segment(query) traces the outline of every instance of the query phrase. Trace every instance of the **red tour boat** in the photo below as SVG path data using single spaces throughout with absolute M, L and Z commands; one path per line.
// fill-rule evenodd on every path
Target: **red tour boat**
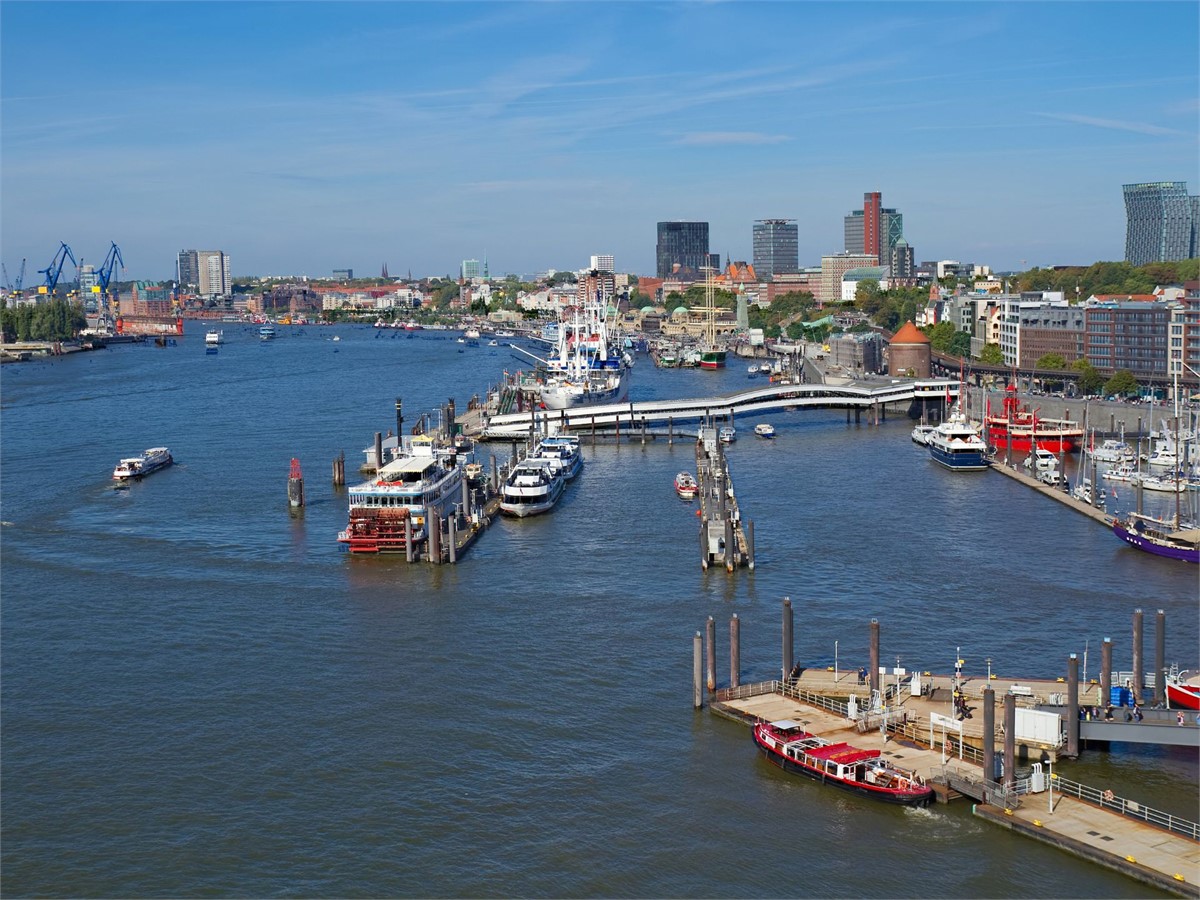
M 1037 415 L 1037 411 L 1021 405 L 1014 384 L 1006 388 L 1002 412 L 992 413 L 989 409 L 985 418 L 990 442 L 997 447 L 1008 447 L 1020 451 L 1031 451 L 1035 445 L 1056 455 L 1062 452 L 1073 452 L 1083 440 L 1084 432 L 1080 424 L 1067 419 L 1042 418 Z
M 799 773 L 853 792 L 893 803 L 922 806 L 928 805 L 935 798 L 932 789 L 915 773 L 902 769 L 883 759 L 880 751 L 860 749 L 843 742 L 831 743 L 804 730 L 801 725 L 791 720 L 780 720 L 773 722 L 760 722 L 753 727 L 754 741 L 770 761 L 787 771 Z

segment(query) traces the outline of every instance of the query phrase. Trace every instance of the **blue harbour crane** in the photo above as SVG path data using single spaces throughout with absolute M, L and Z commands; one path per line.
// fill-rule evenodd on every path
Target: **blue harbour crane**
M 46 269 L 38 270 L 38 273 L 46 275 L 44 284 L 38 292 L 53 296 L 56 287 L 60 278 L 65 261 L 68 257 L 78 270 L 78 264 L 69 246 L 64 242 L 60 242 L 60 247 L 56 252 L 50 264 Z
M 123 259 L 118 245 L 113 241 L 104 261 L 96 273 L 101 297 L 100 303 L 102 312 L 111 311 L 115 316 L 117 312 L 115 303 L 110 303 L 108 290 L 115 266 L 119 263 L 122 273 L 125 267 Z
M 3 285 L 5 293 L 15 296 L 19 295 L 22 290 L 26 267 L 26 260 L 24 257 L 21 262 L 20 270 L 15 282 L 10 282 L 6 267 L 1 262 L 0 264 L 3 274 Z

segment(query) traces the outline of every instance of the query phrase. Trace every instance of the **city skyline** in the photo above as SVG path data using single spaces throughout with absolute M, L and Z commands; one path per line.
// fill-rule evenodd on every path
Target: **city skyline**
M 235 261 L 234 275 L 297 274 L 327 278 L 335 268 L 450 276 L 486 246 L 493 273 L 583 268 L 599 247 L 617 257 L 622 271 L 653 274 L 658 221 L 708 221 L 711 251 L 725 260 L 752 260 L 752 223 L 771 216 L 797 220 L 800 266 L 843 249 L 843 217 L 870 191 L 904 213 L 904 236 L 921 258 L 975 261 L 1002 270 L 1125 258 L 1124 184 L 1159 181 L 1197 182 L 1197 5 L 1153 3 L 781 4 L 11 3 L 0 5 L 0 236 L 9 274 L 26 258 L 28 287 L 64 240 L 85 263 L 98 264 L 113 240 L 122 248 L 126 278 L 171 279 L 180 247 L 221 247 Z M 742 48 L 728 41 L 740 33 L 754 38 Z

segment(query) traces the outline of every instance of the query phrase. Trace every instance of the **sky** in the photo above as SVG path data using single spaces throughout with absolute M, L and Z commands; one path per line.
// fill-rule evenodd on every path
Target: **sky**
M 900 212 L 917 260 L 957 259 L 1007 270 L 1124 259 L 1123 183 L 1187 180 L 1189 193 L 1200 193 L 1200 4 L 1193 2 L 438 2 L 2 2 L 0 6 L 0 255 L 13 281 L 23 258 L 29 287 L 65 241 L 82 261 L 99 265 L 113 241 L 121 248 L 125 278 L 169 280 L 181 249 L 219 249 L 229 253 L 234 276 L 286 274 L 326 277 L 345 267 L 362 276 L 456 276 L 462 259 L 487 259 L 492 276 L 585 267 L 591 254 L 613 254 L 617 270 L 653 276 L 657 221 L 709 221 L 711 250 L 726 259 L 751 260 L 754 219 L 796 218 L 801 266 L 844 249 L 843 219 L 872 190 Z

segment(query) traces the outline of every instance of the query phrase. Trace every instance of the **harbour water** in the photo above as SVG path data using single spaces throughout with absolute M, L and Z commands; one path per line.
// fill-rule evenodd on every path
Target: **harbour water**
M 849 426 L 842 411 L 772 413 L 775 441 L 755 440 L 749 420 L 728 452 L 744 515 L 756 523 L 756 570 L 731 574 L 699 567 L 694 507 L 676 499 L 673 476 L 695 465 L 691 441 L 586 445 L 586 467 L 551 516 L 496 522 L 456 566 L 407 565 L 402 557 L 350 558 L 335 541 L 346 520 L 345 490 L 330 486 L 330 461 L 345 449 L 350 480 L 375 432 L 394 426 L 393 400 L 402 396 L 407 421 L 454 396 L 458 406 L 520 363 L 503 348 L 462 348 L 446 333 L 283 327 L 273 343 L 230 325 L 219 353 L 205 353 L 202 326 L 191 322 L 177 347 L 133 346 L 4 368 L 2 406 L 2 875 L 8 896 L 871 896 L 1137 897 L 1148 887 L 974 819 L 966 803 L 918 811 L 885 807 L 788 776 L 758 757 L 746 728 L 691 709 L 692 636 L 711 614 L 718 622 L 718 660 L 728 660 L 728 618 L 741 618 L 743 682 L 778 676 L 781 597 L 796 604 L 796 657 L 808 665 L 865 665 L 870 618 L 880 619 L 884 662 L 948 673 L 960 647 L 967 673 L 1064 676 L 1068 653 L 1089 651 L 1089 678 L 1098 671 L 1100 641 L 1112 636 L 1116 668 L 1129 668 L 1132 610 L 1147 611 L 1146 660 L 1153 662 L 1153 612 L 1167 611 L 1167 661 L 1197 665 L 1197 569 L 1139 554 L 1097 524 L 998 475 L 946 473 L 909 441 L 907 419 Z M 1067 776 L 1194 819 L 1198 778 L 1196 753 L 1118 747 L 1061 767 Z M 642 357 L 633 373 L 632 399 L 696 396 L 746 387 L 744 366 L 717 372 L 656 370 Z M 169 445 L 177 464 L 121 490 L 109 478 L 117 458 Z M 293 455 L 304 465 L 306 509 L 289 516 L 285 484 Z

